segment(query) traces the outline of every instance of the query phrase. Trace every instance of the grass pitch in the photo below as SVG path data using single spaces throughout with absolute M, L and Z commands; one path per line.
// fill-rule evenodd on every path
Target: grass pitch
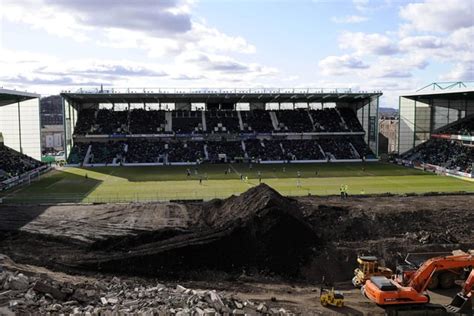
M 51 202 L 114 202 L 151 201 L 177 199 L 203 199 L 222 198 L 241 193 L 251 187 L 259 184 L 259 179 L 284 195 L 290 196 L 313 195 L 329 195 L 338 194 L 341 184 L 348 184 L 349 194 L 408 193 L 474 191 L 474 183 L 450 177 L 436 175 L 418 170 L 385 163 L 331 163 L 327 164 L 285 164 L 267 165 L 231 164 L 188 166 L 124 167 L 68 168 L 51 172 L 29 185 L 3 195 L 4 202 L 23 202 L 28 203 Z M 187 169 L 192 173 L 187 176 Z

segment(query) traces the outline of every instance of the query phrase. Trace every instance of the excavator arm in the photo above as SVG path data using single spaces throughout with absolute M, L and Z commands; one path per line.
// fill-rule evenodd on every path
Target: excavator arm
M 474 256 L 465 254 L 467 255 L 448 256 L 432 258 L 424 262 L 422 266 L 411 276 L 408 286 L 411 287 L 420 293 L 425 291 L 434 273 L 438 271 L 445 270 L 460 268 L 473 267 L 474 265 Z

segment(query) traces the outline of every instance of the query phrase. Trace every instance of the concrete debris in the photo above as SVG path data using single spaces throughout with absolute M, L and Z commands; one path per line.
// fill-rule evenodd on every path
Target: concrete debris
M 189 289 L 181 285 L 171 286 L 166 286 L 162 284 L 136 285 L 123 281 L 116 277 L 98 280 L 94 283 L 84 283 L 72 284 L 51 279 L 46 274 L 36 275 L 30 272 L 28 277 L 20 273 L 4 269 L 0 274 L 0 308 L 6 308 L 16 314 L 52 314 L 81 315 L 120 314 L 202 316 L 237 315 L 291 315 L 283 309 L 274 308 L 270 309 L 263 303 L 239 299 L 235 296 L 214 290 Z

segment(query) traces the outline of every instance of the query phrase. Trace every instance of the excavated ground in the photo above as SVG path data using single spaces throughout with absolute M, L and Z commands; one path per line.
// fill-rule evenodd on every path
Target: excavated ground
M 201 203 L 180 204 L 174 203 L 73 205 L 0 205 L 0 252 L 16 261 L 76 274 L 90 275 L 99 273 L 159 278 L 163 280 L 182 280 L 205 283 L 212 287 L 221 281 L 226 281 L 231 291 L 239 291 L 229 285 L 238 279 L 240 285 L 248 275 L 250 284 L 261 282 L 268 284 L 293 282 L 310 285 L 320 282 L 322 277 L 333 282 L 345 282 L 351 279 L 357 254 L 373 254 L 383 258 L 386 264 L 392 267 L 408 252 L 444 251 L 474 248 L 474 195 L 467 195 L 351 198 L 344 200 L 334 197 L 308 197 L 293 199 L 283 197 L 266 185 L 260 185 L 237 197 Z M 250 294 L 243 289 L 243 295 Z

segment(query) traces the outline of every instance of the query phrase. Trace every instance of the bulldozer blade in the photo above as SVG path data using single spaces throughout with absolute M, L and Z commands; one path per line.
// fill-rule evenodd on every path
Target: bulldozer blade
M 453 313 L 458 313 L 464 311 L 468 311 L 472 310 L 472 301 L 471 297 L 467 296 L 465 296 L 461 293 L 458 293 L 450 304 L 445 306 L 447 311 Z

